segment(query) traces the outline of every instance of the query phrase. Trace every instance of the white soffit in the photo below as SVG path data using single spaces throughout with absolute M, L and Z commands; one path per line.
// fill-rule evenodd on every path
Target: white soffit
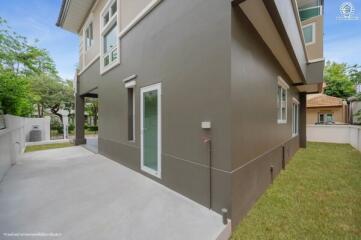
M 62 25 L 62 28 L 75 33 L 78 33 L 91 8 L 95 1 L 96 0 L 69 0 L 69 6 L 66 13 L 65 19 Z
M 262 0 L 248 0 L 239 4 L 239 6 L 262 38 L 265 43 L 271 51 L 283 68 L 290 78 L 294 83 L 301 83 L 302 81 L 301 77 L 298 72 L 286 47 L 275 25 Z

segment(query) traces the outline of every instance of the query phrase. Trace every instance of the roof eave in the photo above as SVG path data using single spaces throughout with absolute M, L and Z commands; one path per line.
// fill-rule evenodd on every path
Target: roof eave
M 343 105 L 320 105 L 318 106 L 307 106 L 307 108 L 323 108 L 338 107 L 343 107 Z
M 79 33 L 79 31 L 92 8 L 97 1 L 95 0 L 62 0 L 62 2 L 60 12 L 57 20 L 56 25 L 70 32 L 77 34 Z
M 70 1 L 68 0 L 62 0 L 61 7 L 58 17 L 56 24 L 56 26 L 61 27 L 62 27 L 63 21 L 63 19 L 65 19 L 66 12 L 65 9 L 66 4 L 67 6 L 67 1 Z

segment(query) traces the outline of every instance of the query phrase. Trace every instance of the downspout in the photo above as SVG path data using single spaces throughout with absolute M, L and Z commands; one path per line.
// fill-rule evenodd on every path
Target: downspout
M 209 209 L 212 209 L 212 176 L 212 169 L 213 165 L 212 158 L 212 142 L 211 138 L 207 136 L 208 137 L 204 137 L 203 142 L 208 144 L 209 154 L 209 164 L 208 162 L 209 168 Z

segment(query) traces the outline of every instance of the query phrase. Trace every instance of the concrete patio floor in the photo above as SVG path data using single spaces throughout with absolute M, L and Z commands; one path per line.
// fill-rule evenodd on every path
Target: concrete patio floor
M 169 189 L 129 169 L 102 156 L 91 152 L 81 147 L 72 147 L 23 154 L 25 155 L 10 169 L 0 185 L 0 239 L 13 239 L 15 238 L 3 235 L 7 233 L 60 233 L 59 237 L 41 237 L 41 239 L 63 239 L 90 240 L 94 239 L 157 240 L 167 239 L 178 240 L 188 240 L 215 239 L 225 229 L 221 216 Z M 21 239 L 40 239 L 35 237 L 21 237 Z

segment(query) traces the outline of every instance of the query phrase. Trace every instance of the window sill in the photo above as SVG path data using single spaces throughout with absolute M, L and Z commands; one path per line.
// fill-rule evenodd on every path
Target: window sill
M 293 133 L 292 136 L 292 138 L 297 137 L 299 134 L 298 133 L 296 134 Z
M 305 43 L 305 46 L 309 46 L 315 44 L 316 42 L 314 40 L 313 42 Z
M 287 120 L 278 120 L 277 123 L 280 124 L 287 124 Z
M 99 74 L 103 75 L 105 74 L 120 64 L 120 61 L 119 60 L 115 62 L 110 64 L 106 67 L 102 67 L 101 69 L 101 73 Z

